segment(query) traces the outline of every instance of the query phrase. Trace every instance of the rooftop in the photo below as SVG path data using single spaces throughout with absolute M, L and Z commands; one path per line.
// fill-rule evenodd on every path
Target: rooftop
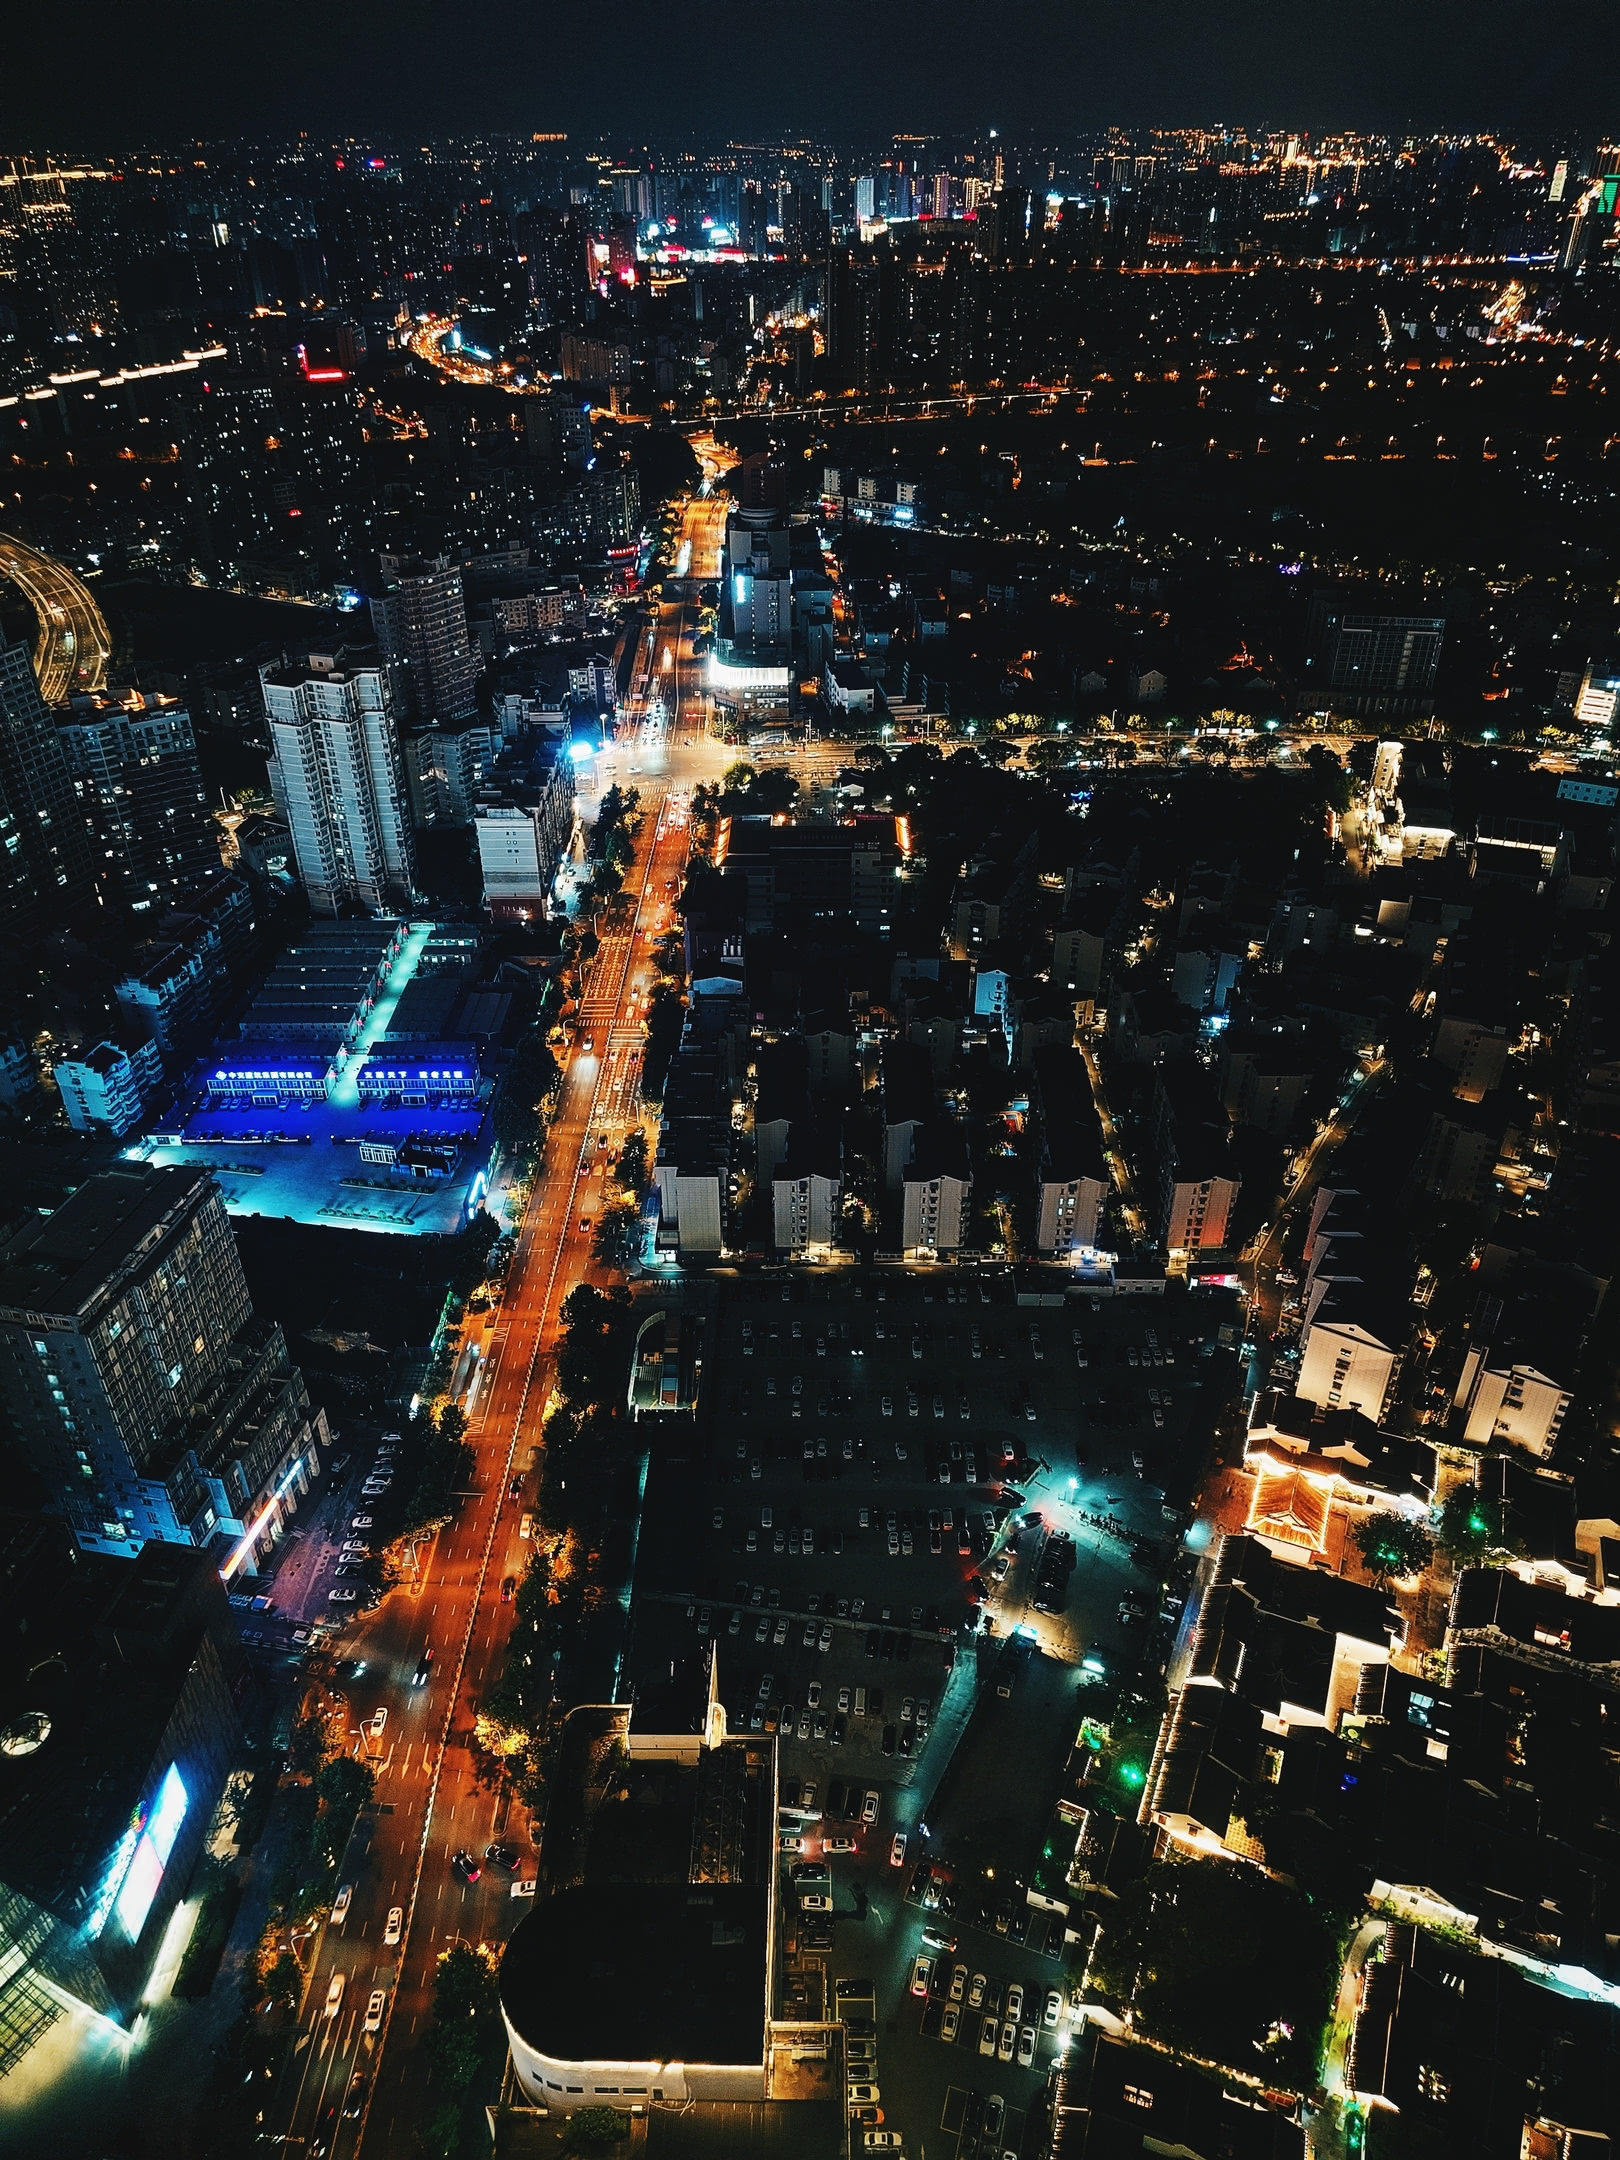
M 666 2062 L 756 2065 L 764 2060 L 768 1892 L 764 1883 L 715 1884 L 674 1883 L 575 1884 L 550 1894 L 522 1921 L 507 1944 L 500 1975 L 502 2004 L 516 2032 L 542 2053 L 565 2061 Z

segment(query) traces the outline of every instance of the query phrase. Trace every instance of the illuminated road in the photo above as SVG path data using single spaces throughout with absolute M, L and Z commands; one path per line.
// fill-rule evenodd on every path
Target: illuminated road
M 524 1504 L 507 1496 L 539 1443 L 561 1303 L 582 1279 L 606 1280 L 580 1219 L 599 1214 L 599 1181 L 623 1137 L 641 1121 L 642 1012 L 655 975 L 653 946 L 673 922 L 670 884 L 681 877 L 689 847 L 687 801 L 696 782 L 716 779 L 731 755 L 723 745 L 648 721 L 632 729 L 598 761 L 597 789 L 617 780 L 640 787 L 645 816 L 625 891 L 629 904 L 607 923 L 585 981 L 558 1100 L 470 1420 L 477 1467 L 461 1516 L 424 1551 L 421 1581 L 393 1592 L 373 1619 L 345 1631 L 342 1654 L 366 1659 L 366 1673 L 347 1687 L 352 1746 L 363 1752 L 362 1721 L 385 1708 L 389 1718 L 373 1752 L 377 1802 L 343 1867 L 355 1890 L 345 1923 L 325 1929 L 313 1957 L 297 2045 L 268 2114 L 267 2144 L 290 2156 L 328 2139 L 338 2160 L 359 2152 L 410 2155 L 422 2120 L 447 2096 L 433 2087 L 424 2047 L 438 1956 L 457 1939 L 501 1945 L 528 1905 L 510 1898 L 510 1878 L 495 1869 L 465 1888 L 451 1870 L 450 1855 L 509 1835 L 522 1852 L 521 1874 L 535 1873 L 526 1815 L 512 1816 L 478 1778 L 471 1731 L 479 1698 L 499 1673 L 512 1617 L 499 1585 L 522 1572 L 531 1548 L 517 1536 Z M 657 656 L 687 674 L 696 603 L 663 610 Z M 370 2081 L 365 2114 L 357 2124 L 337 2114 L 357 2068 Z M 371 1989 L 388 1991 L 384 2026 L 374 2038 L 362 2030 Z M 323 2010 L 333 1973 L 347 1975 L 341 2009 L 329 2019 Z M 415 1690 L 409 1678 L 426 1648 L 434 1655 L 429 1685 Z M 404 1909 L 403 1943 L 383 1943 L 389 1910 Z M 707 529 L 711 507 L 694 503 L 687 516 Z
M 42 696 L 47 705 L 63 705 L 71 693 L 103 689 L 112 645 L 107 624 L 88 587 L 63 564 L 8 535 L 0 534 L 0 574 L 14 582 L 32 605 L 40 628 L 33 658 Z

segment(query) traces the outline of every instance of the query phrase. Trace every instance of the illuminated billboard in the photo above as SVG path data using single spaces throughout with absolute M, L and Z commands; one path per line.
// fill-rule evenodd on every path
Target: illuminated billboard
M 99 1936 L 113 1911 L 131 1942 L 137 1939 L 150 1911 L 190 1801 L 176 1765 L 170 1763 L 152 1805 L 137 1809 L 115 1851 L 90 1915 L 86 1929 L 92 1938 Z

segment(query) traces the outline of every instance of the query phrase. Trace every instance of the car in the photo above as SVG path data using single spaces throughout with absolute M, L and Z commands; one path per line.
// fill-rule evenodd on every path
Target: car
M 370 1992 L 363 2021 L 363 2032 L 369 2035 L 377 2034 L 381 2030 L 386 2002 L 386 1991 L 380 1987 Z
M 486 1862 L 509 1872 L 519 1865 L 519 1853 L 517 1845 L 508 1841 L 496 1841 L 486 1847 L 484 1857 Z
M 886 1419 L 893 1416 L 893 1398 L 886 1394 L 881 1399 L 881 1413 Z
M 852 1692 L 849 1686 L 839 1687 L 836 1703 L 837 1710 L 841 1713 L 849 1714 L 852 1704 Z
M 866 2130 L 863 2135 L 863 2150 L 871 2152 L 885 2152 L 898 2153 L 902 2151 L 904 2143 L 903 2135 L 894 2130 Z
M 861 2082 L 851 2082 L 847 2087 L 846 2100 L 851 2108 L 876 2105 L 880 2098 L 880 2089 L 875 2083 Z
M 1012 2062 L 1017 2042 L 1018 2027 L 1013 2020 L 1007 2019 L 1002 2025 L 996 2051 L 997 2060 L 1004 2064 Z
M 388 1711 L 386 1706 L 378 1709 L 368 1722 L 367 1729 L 372 1738 L 380 1738 L 386 1727 L 388 1716 Z
M 1043 2022 L 1047 2029 L 1055 2029 L 1059 2023 L 1062 2005 L 1062 1998 L 1059 1989 L 1053 1988 L 1047 1991 L 1044 2002 L 1043 2013 Z
M 986 2099 L 984 2109 L 983 2134 L 987 2148 L 992 2149 L 999 2136 L 1005 2116 L 1005 2102 L 1000 2094 L 991 2094 Z
M 933 1967 L 933 1958 L 925 1954 L 919 1954 L 914 1961 L 910 1983 L 910 1992 L 918 1997 L 927 1995 L 930 1977 Z
M 799 1902 L 802 1910 L 806 1912 L 831 1913 L 834 1909 L 834 1899 L 824 1891 L 809 1890 L 800 1894 Z
M 342 2002 L 347 1975 L 341 1970 L 333 1970 L 323 2009 L 323 2017 L 330 2018 L 336 2016 Z
M 346 1918 L 352 1900 L 353 1886 L 345 1883 L 338 1891 L 332 1905 L 330 1918 L 333 1924 L 341 1924 Z
M 807 1883 L 812 1882 L 826 1882 L 830 1876 L 830 1871 L 824 1862 L 812 1860 L 794 1863 L 790 1869 L 790 1874 L 795 1881 Z
M 383 1939 L 384 1947 L 392 1947 L 398 1945 L 402 1939 L 404 1914 L 402 1907 L 394 1906 L 388 1910 Z
M 515 1576 L 508 1576 L 502 1580 L 500 1591 L 500 1601 L 504 1603 L 512 1602 L 517 1585 Z
M 419 1687 L 425 1684 L 429 1676 L 433 1655 L 432 1648 L 424 1651 L 413 1672 L 413 1686 Z
M 452 1854 L 452 1868 L 463 1884 L 470 1885 L 479 1881 L 482 1871 L 477 1861 L 463 1848 Z
M 511 1885 L 509 1895 L 513 1898 L 533 1898 L 537 1892 L 538 1884 L 535 1878 L 514 1880 Z
M 932 1926 L 924 1929 L 922 1939 L 927 1946 L 934 1950 L 948 1954 L 954 1953 L 957 1948 L 957 1938 L 941 1928 Z
M 352 2076 L 342 2112 L 345 2119 L 356 2119 L 363 2114 L 366 2089 L 366 2078 L 363 2070 L 357 2069 Z
M 1007 1988 L 1005 2002 L 1005 2016 L 1011 2020 L 1017 2020 L 1021 2016 L 1024 1998 L 1024 1991 L 1021 1983 L 1013 1982 Z
M 907 1846 L 907 1832 L 897 1831 L 892 1839 L 889 1861 L 891 1866 L 899 1866 L 903 1864 Z
M 856 1840 L 848 1837 L 836 1836 L 823 1840 L 823 1851 L 830 1854 L 848 1853 L 857 1850 Z
M 368 1554 L 370 1549 L 368 1544 L 362 1540 L 352 1539 L 343 1541 L 339 1549 L 344 1556 L 364 1556 Z
M 1020 2030 L 1017 2046 L 1017 2061 L 1020 2067 L 1029 2068 L 1033 2065 L 1036 2047 L 1036 2032 L 1033 2026 L 1025 2025 Z
M 879 1818 L 881 1806 L 881 1795 L 877 1789 L 869 1789 L 865 1791 L 861 1807 L 861 1820 L 868 1825 L 875 1824 Z
M 351 1604 L 356 1601 L 357 1593 L 353 1587 L 337 1587 L 328 1591 L 328 1603 L 339 1604 Z
M 999 2031 L 998 2020 L 992 2015 L 986 2015 L 982 2021 L 978 2046 L 978 2052 L 981 2057 L 993 2057 L 997 2050 Z
M 374 1525 L 374 1518 L 371 1514 L 356 1515 L 351 1522 L 351 1528 L 357 1531 L 371 1529 Z
M 939 2036 L 944 2043 L 950 2044 L 957 2041 L 960 2023 L 960 2011 L 956 2004 L 952 2003 L 947 2005 L 943 2011 Z
M 892 1756 L 895 1752 L 897 1741 L 897 1726 L 892 1723 L 885 1723 L 881 1739 L 882 1752 L 887 1756 Z

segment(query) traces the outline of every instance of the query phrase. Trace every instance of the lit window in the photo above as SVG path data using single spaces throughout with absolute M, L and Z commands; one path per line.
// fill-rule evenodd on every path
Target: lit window
M 1445 2104 L 1449 2099 L 1450 2089 L 1448 2079 L 1434 2066 L 1425 2064 L 1419 2066 L 1417 2082 L 1420 2097 L 1436 2104 Z

